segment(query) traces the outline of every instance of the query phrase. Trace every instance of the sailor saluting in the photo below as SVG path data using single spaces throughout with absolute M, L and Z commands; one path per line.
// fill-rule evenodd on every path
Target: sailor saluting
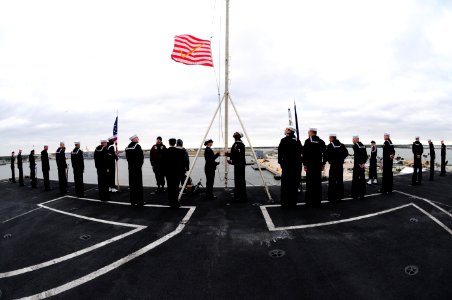
M 128 163 L 129 177 L 130 199 L 132 205 L 140 206 L 144 206 L 143 197 L 143 187 L 142 172 L 142 168 L 144 157 L 143 151 L 141 147 L 138 143 L 139 139 L 137 135 L 133 135 L 133 136 L 129 138 L 131 142 L 125 150 Z
M 58 172 L 59 185 L 60 193 L 62 194 L 66 194 L 67 192 L 67 166 L 65 152 L 65 146 L 64 142 L 60 142 L 60 146 L 56 151 L 56 160 Z

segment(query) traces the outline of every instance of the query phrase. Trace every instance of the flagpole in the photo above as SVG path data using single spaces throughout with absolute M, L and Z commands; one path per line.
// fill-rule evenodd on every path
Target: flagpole
M 225 135 L 224 142 L 225 140 L 224 149 L 224 153 L 228 152 L 228 139 L 229 135 L 228 128 L 228 117 L 229 113 L 228 109 L 229 99 L 229 0 L 226 0 L 226 15 L 225 28 L 226 26 L 225 33 L 225 89 L 224 93 L 225 117 Z M 228 165 L 227 161 L 228 157 L 226 155 L 224 156 L 225 164 L 224 162 L 225 170 L 225 174 L 224 178 L 225 182 L 225 189 L 229 188 L 228 187 Z
M 117 190 L 120 191 L 119 174 L 119 157 L 118 146 L 117 139 L 118 141 L 118 137 L 116 134 L 115 145 L 116 155 L 117 159 L 115 160 L 116 178 L 116 182 Z M 117 115 L 116 120 L 118 120 L 119 111 L 117 109 Z M 117 125 L 119 124 L 116 124 L 116 131 L 118 130 Z

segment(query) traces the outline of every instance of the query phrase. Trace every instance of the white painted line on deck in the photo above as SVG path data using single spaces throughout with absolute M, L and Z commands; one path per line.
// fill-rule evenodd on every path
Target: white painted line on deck
M 131 204 L 127 202 L 106 201 L 102 201 L 98 199 L 85 198 L 81 198 L 73 196 L 67 195 L 69 196 L 65 196 L 65 197 L 83 200 L 86 201 L 96 202 L 100 203 L 111 204 L 123 205 L 127 206 L 131 206 Z M 164 208 L 168 208 L 171 207 L 167 205 L 151 204 L 145 204 L 144 207 L 151 207 Z M 194 206 L 182 206 L 180 208 L 190 209 Z
M 192 206 L 189 210 L 176 229 L 168 234 L 159 239 L 136 251 L 106 266 L 87 275 L 62 285 L 46 291 L 30 296 L 22 298 L 20 299 L 32 299 L 30 300 L 42 299 L 54 296 L 86 283 L 115 269 L 140 256 L 155 248 L 160 245 L 182 232 L 187 222 L 188 222 L 196 208 Z
M 407 196 L 413 198 L 421 200 L 428 203 L 429 204 L 433 206 L 444 213 L 445 214 L 452 218 L 452 214 L 449 212 L 445 210 L 431 201 L 431 200 L 414 195 L 407 193 L 395 190 L 394 192 Z
M 264 216 L 266 221 L 269 231 L 278 231 L 289 230 L 302 229 L 318 227 L 333 225 L 343 223 L 355 221 L 377 216 L 395 211 L 412 205 L 412 203 L 407 204 L 393 208 L 374 213 L 363 215 L 356 217 L 345 219 L 326 222 L 309 224 L 283 227 L 275 227 L 270 217 L 267 212 L 268 219 Z
M 27 267 L 8 272 L 0 273 L 0 278 L 10 277 L 30 272 L 38 270 L 42 268 L 57 264 L 84 254 L 124 238 L 128 236 L 136 233 L 142 230 L 147 227 L 139 227 L 135 229 L 120 235 L 114 237 L 105 241 L 83 249 L 64 256 L 47 261 L 42 263 Z
M 21 217 L 30 213 L 37 210 L 41 209 L 43 207 L 40 207 L 36 208 L 21 214 L 11 218 L 2 222 L 3 224 L 15 219 Z
M 415 207 L 420 211 L 426 215 L 432 220 L 440 226 L 445 230 L 451 235 L 452 235 L 452 230 L 445 225 L 432 215 L 426 211 L 415 204 L 411 204 Z

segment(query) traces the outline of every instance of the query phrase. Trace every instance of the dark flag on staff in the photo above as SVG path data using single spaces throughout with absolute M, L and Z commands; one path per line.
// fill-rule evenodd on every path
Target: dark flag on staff
M 117 138 L 118 130 L 118 116 L 117 116 L 114 123 L 113 130 L 113 136 L 115 144 L 116 154 L 117 156 L 118 154 Z
M 298 142 L 300 139 L 299 136 L 300 138 L 299 131 L 299 127 L 297 113 L 296 104 L 294 100 L 294 110 L 295 118 L 296 132 Z

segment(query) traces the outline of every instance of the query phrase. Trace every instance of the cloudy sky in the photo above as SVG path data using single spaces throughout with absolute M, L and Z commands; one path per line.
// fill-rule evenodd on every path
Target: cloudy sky
M 38 150 L 47 143 L 53 152 L 61 139 L 71 148 L 73 140 L 79 140 L 92 151 L 100 139 L 111 136 L 114 119 L 119 111 L 119 142 L 122 149 L 127 145 L 129 135 L 138 134 L 144 147 L 149 149 L 157 136 L 182 138 L 188 148 L 199 146 L 219 101 L 218 91 L 224 92 L 224 58 L 225 0 L 165 1 L 0 1 L 0 156 L 21 148 L 28 152 L 34 145 Z M 381 141 L 383 132 L 390 131 L 394 143 L 409 143 L 416 134 L 425 139 L 452 141 L 452 1 L 379 0 L 375 1 L 231 0 L 230 11 L 230 93 L 254 146 L 277 146 L 288 121 L 287 110 L 296 100 L 303 137 L 308 127 L 318 127 L 320 137 L 327 139 L 328 133 L 335 132 L 343 142 L 350 142 L 352 134 L 359 134 L 364 142 L 374 139 Z M 177 34 L 190 34 L 205 39 L 211 38 L 215 68 L 179 64 L 170 59 L 174 38 Z M 209 135 L 221 146 L 222 142 L 220 120 L 217 116 Z M 231 108 L 229 129 L 231 134 L 240 127 Z

